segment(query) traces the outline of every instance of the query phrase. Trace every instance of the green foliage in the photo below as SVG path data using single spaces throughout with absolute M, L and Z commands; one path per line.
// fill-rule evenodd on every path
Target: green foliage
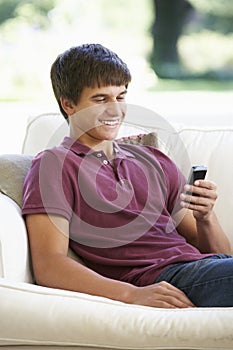
M 47 26 L 49 22 L 48 14 L 51 9 L 55 6 L 55 0 L 0 0 L 0 25 L 1 25 L 10 19 L 18 18 L 31 25 L 36 25 L 43 28 Z
M 6 21 L 8 19 L 16 17 L 16 11 L 15 11 L 18 5 L 21 1 L 13 0 L 0 0 L 0 25 Z
M 231 0 L 188 0 L 195 8 L 196 12 L 192 19 L 188 25 L 189 30 L 185 30 L 179 40 L 178 45 L 180 57 L 184 67 L 193 74 L 203 74 L 203 77 L 224 80 L 233 80 L 233 74 L 233 1 Z
M 210 30 L 226 34 L 227 33 L 233 32 L 233 28 L 232 24 L 233 20 L 233 0 L 188 0 L 193 6 L 196 10 L 198 14 L 198 20 L 196 17 L 195 21 L 191 21 L 190 25 L 187 27 L 191 27 L 191 31 L 199 31 L 203 29 L 203 27 Z
M 183 35 L 178 42 L 178 46 L 181 59 L 183 64 L 191 73 L 196 74 L 203 74 L 208 71 L 214 75 L 218 78 L 226 79 L 233 78 L 232 70 L 233 66 L 233 34 L 225 35 L 212 31 L 203 30 L 198 33 L 194 33 L 193 35 Z M 215 70 L 215 74 L 213 73 Z
M 165 79 L 158 79 L 158 80 L 157 84 L 152 87 L 151 87 L 150 91 L 153 92 L 158 91 L 162 92 L 175 91 L 217 91 L 233 92 L 233 81 L 225 81 L 209 79 L 190 79 L 192 78 L 185 80 L 177 80 L 171 79 L 173 80 Z
M 166 85 L 157 78 L 148 63 L 152 45 L 152 37 L 149 31 L 154 15 L 152 0 L 15 0 L 0 0 L 0 54 L 1 77 L 4 84 L 0 84 L 0 93 L 1 99 L 16 100 L 34 100 L 53 101 L 54 97 L 52 93 L 49 75 L 50 65 L 59 53 L 71 46 L 91 42 L 98 42 L 107 46 L 118 53 L 127 63 L 132 73 L 134 83 L 131 88 L 144 90 L 150 87 L 161 89 L 170 89 L 189 88 L 189 85 L 180 85 L 174 80 Z M 192 74 L 202 74 L 209 70 L 223 69 L 223 74 L 229 74 L 233 66 L 232 34 L 226 35 L 201 29 L 203 30 L 184 32 L 178 42 L 179 53 L 182 64 Z M 201 19 L 208 15 L 209 19 L 218 12 L 222 16 L 223 12 L 218 7 L 218 3 L 233 5 L 233 0 L 199 0 L 189 0 L 199 11 Z M 223 83 L 219 81 L 216 85 L 216 89 L 226 88 L 230 89 L 230 82 Z M 210 89 L 214 87 L 214 83 L 209 81 L 200 85 Z M 212 15 L 211 5 L 215 2 L 215 14 Z M 227 14 L 233 13 L 228 6 Z M 194 87 L 199 88 L 197 80 Z M 224 20 L 231 17 L 220 17 Z M 210 6 L 205 9 L 203 4 Z M 190 82 L 190 90 L 192 87 L 193 82 Z
M 206 14 L 209 14 L 222 17 L 233 17 L 233 1 L 231 0 L 189 0 L 190 3 L 199 11 Z
M 153 41 L 153 46 L 151 58 L 151 64 L 158 77 L 166 79 L 208 79 L 233 80 L 233 0 L 179 0 L 180 8 L 177 0 L 154 0 L 160 15 L 155 20 L 154 31 L 152 31 Z M 177 10 L 179 13 L 177 17 Z

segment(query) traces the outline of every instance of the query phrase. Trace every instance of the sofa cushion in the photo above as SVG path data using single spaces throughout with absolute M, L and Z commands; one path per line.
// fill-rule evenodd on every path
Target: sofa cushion
M 2 301 L 0 309 L 0 349 L 5 350 L 56 350 L 127 350 L 166 350 L 170 349 L 229 350 L 233 348 L 232 325 L 233 317 L 232 308 L 207 308 L 163 309 L 131 304 L 127 304 L 101 297 L 21 283 L 11 283 L 0 279 L 0 300 Z
M 69 135 L 69 127 L 63 116 L 59 113 L 44 113 L 39 115 L 33 116 L 29 119 L 22 149 L 22 154 L 30 154 L 34 155 L 43 150 L 60 144 L 65 136 Z M 131 122 L 129 117 L 122 124 L 119 131 L 118 135 L 119 139 L 125 139 L 127 143 L 128 135 L 139 135 L 139 137 L 136 137 L 140 143 L 145 141 L 145 139 L 140 137 L 151 132 L 151 129 L 137 123 L 135 125 L 135 114 Z M 146 140 L 146 142 L 149 142 L 150 136 Z M 141 111 L 140 109 L 138 110 L 145 113 L 145 110 Z M 135 112 L 133 108 L 133 113 Z
M 33 276 L 31 272 L 29 248 L 27 234 L 25 226 L 24 221 L 21 215 L 21 211 L 19 207 L 12 199 L 7 196 L 0 193 L 0 212 L 4 215 L 1 215 L 0 226 L 0 276 L 8 280 L 31 283 L 33 280 Z
M 0 208 L 2 213 L 4 213 L 1 218 L 0 225 L 0 276 L 9 279 L 16 281 L 31 282 L 33 279 L 30 269 L 28 244 L 26 231 L 23 219 L 22 219 L 20 207 L 22 203 L 22 188 L 24 179 L 31 164 L 32 156 L 8 154 L 0 156 Z
M 191 165 L 204 165 L 208 168 L 206 178 L 216 183 L 217 187 L 218 197 L 214 208 L 220 223 L 224 231 L 227 235 L 230 241 L 233 254 L 233 202 L 232 189 L 233 167 L 232 159 L 233 157 L 233 129 L 231 119 L 229 119 L 229 125 L 224 127 L 219 126 L 209 127 L 210 126 L 194 127 L 180 126 L 177 132 L 181 142 L 174 143 L 171 137 L 168 144 L 167 142 L 168 153 L 176 156 L 171 158 L 175 159 L 176 163 L 185 175 L 188 176 Z
M 59 113 L 46 113 L 30 117 L 28 123 L 22 149 L 22 153 L 26 154 L 30 154 L 34 155 L 43 150 L 60 144 L 64 137 L 69 134 L 69 127 L 63 116 Z
M 22 188 L 25 177 L 30 167 L 32 159 L 32 156 L 28 155 L 5 154 L 0 156 L 0 192 L 8 196 L 16 202 L 20 207 L 22 203 Z
M 117 139 L 117 142 L 120 143 L 136 144 L 145 145 L 156 147 L 158 147 L 158 141 L 157 134 L 154 132 L 150 132 L 152 133 L 144 134 L 134 135 L 126 137 L 123 137 L 119 139 Z

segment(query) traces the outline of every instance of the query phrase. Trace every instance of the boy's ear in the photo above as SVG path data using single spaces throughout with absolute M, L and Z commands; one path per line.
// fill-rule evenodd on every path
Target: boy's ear
M 71 100 L 67 98 L 61 97 L 60 100 L 61 105 L 64 110 L 67 114 L 69 116 L 75 113 L 75 105 Z

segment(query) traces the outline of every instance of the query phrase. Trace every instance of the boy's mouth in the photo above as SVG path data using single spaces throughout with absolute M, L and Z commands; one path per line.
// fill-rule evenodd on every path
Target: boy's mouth
M 101 124 L 111 126 L 115 126 L 119 124 L 120 122 L 120 118 L 116 119 L 106 120 L 100 120 L 100 119 L 98 120 Z

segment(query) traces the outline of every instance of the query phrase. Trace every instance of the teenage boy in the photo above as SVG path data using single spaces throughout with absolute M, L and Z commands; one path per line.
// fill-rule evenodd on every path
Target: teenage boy
M 70 135 L 64 139 L 60 146 L 40 153 L 34 160 L 24 184 L 23 207 L 22 211 L 26 221 L 36 282 L 41 285 L 102 296 L 128 303 L 169 308 L 182 308 L 200 306 L 233 306 L 233 260 L 230 255 L 230 245 L 217 219 L 213 209 L 217 197 L 215 184 L 207 180 L 199 180 L 192 186 L 185 185 L 185 179 L 176 166 L 170 159 L 156 148 L 136 145 L 119 145 L 114 141 L 126 113 L 125 100 L 131 76 L 126 64 L 112 51 L 98 44 L 91 44 L 71 48 L 58 56 L 51 68 L 51 77 L 54 93 L 62 113 L 69 123 Z M 69 245 L 84 261 L 84 265 L 67 256 Z M 188 194 L 186 190 L 191 190 L 196 196 Z

